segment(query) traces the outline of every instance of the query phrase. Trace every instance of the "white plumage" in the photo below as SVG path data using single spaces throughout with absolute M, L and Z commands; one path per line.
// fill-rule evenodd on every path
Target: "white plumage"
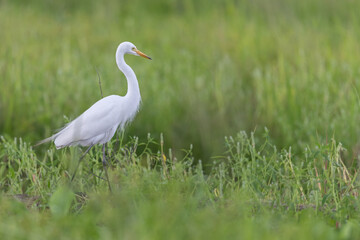
M 50 137 L 39 142 L 38 145 L 53 140 L 58 149 L 68 146 L 76 145 L 87 146 L 91 146 L 97 144 L 104 144 L 110 140 L 114 135 L 118 127 L 122 128 L 135 117 L 139 107 L 141 99 L 138 82 L 134 71 L 128 66 L 124 60 L 124 54 L 130 54 L 140 56 L 150 59 L 148 56 L 136 49 L 135 45 L 129 42 L 123 42 L 118 47 L 116 53 L 116 62 L 119 68 L 124 74 L 127 79 L 128 89 L 127 94 L 124 96 L 111 95 L 99 100 L 77 118 L 68 124 L 57 133 Z

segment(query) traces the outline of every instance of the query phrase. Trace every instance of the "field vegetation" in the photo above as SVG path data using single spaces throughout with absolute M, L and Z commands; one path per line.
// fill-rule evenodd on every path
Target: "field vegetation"
M 359 93 L 360 63 L 360 24 L 358 13 L 360 3 L 352 0 L 337 1 L 333 0 L 283 0 L 165 1 L 116 0 L 100 1 L 0 0 L 0 239 L 355 239 L 360 237 L 359 195 L 360 101 Z M 73 183 L 69 181 L 83 149 L 76 147 L 58 150 L 51 144 L 33 147 L 36 142 L 48 136 L 81 113 L 101 97 L 99 78 L 104 95 L 116 94 L 125 95 L 127 86 L 124 77 L 115 64 L 115 50 L 121 41 L 131 41 L 142 51 L 152 57 L 153 62 L 127 55 L 126 60 L 136 73 L 139 81 L 143 101 L 139 114 L 123 134 L 119 132 L 108 145 L 106 150 L 113 193 L 108 191 L 101 163 L 101 147 L 95 146 L 85 158 Z

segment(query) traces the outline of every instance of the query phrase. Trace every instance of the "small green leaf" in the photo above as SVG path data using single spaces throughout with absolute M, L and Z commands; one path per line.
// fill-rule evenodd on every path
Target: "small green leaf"
M 327 193 L 329 194 L 325 194 L 323 197 L 322 201 L 322 205 L 324 205 L 327 199 L 330 195 L 332 193 Z
M 65 187 L 59 187 L 53 194 L 50 199 L 49 204 L 50 210 L 54 217 L 63 217 L 67 215 L 71 206 L 72 201 L 75 199 L 75 195 L 69 188 Z

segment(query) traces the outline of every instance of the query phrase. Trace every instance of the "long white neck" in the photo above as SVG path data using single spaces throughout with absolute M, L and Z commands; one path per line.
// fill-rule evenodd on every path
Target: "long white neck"
M 122 50 L 120 46 L 118 47 L 116 54 L 116 62 L 120 71 L 122 71 L 125 76 L 127 80 L 127 84 L 128 88 L 125 97 L 130 99 L 138 104 L 141 100 L 141 98 L 139 86 L 135 73 L 129 65 L 127 65 L 124 59 L 124 54 L 125 54 Z

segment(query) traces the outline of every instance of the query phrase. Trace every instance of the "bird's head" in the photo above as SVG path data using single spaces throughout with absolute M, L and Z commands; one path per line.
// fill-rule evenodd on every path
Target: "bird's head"
M 152 60 L 150 57 L 138 50 L 134 44 L 130 42 L 124 42 L 119 45 L 119 49 L 121 49 L 124 54 L 129 54 L 137 56 L 139 56 Z

